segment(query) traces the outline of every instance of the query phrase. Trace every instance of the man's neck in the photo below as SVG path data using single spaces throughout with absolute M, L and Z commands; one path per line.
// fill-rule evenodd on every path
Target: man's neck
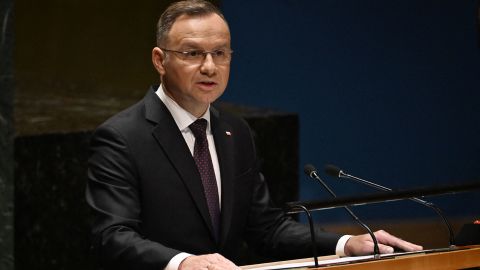
M 161 86 L 165 94 L 182 108 L 197 118 L 199 118 L 203 116 L 209 108 L 210 106 L 208 103 L 205 107 L 194 106 L 188 106 L 188 102 L 182 102 L 177 98 L 168 90 L 166 88 L 164 84 L 161 85 Z

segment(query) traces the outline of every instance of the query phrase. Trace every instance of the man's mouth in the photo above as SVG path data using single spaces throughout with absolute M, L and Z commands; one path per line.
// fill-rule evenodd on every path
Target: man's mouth
M 217 85 L 217 83 L 212 81 L 202 81 L 198 83 L 198 84 L 201 89 L 209 91 L 215 89 Z
M 199 83 L 206 86 L 212 86 L 216 84 L 215 82 L 209 81 L 203 81 Z

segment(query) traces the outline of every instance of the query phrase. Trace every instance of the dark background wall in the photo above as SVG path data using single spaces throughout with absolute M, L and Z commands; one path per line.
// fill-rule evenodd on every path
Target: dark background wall
M 224 99 L 239 103 L 265 107 L 279 108 L 299 113 L 301 129 L 300 142 L 300 168 L 306 163 L 313 163 L 320 169 L 321 175 L 341 195 L 374 192 L 355 183 L 338 183 L 323 173 L 323 164 L 334 163 L 352 174 L 395 188 L 409 188 L 457 183 L 480 178 L 480 55 L 478 15 L 478 0 L 396 0 L 392 1 L 374 0 L 301 0 L 265 0 L 261 1 L 223 1 L 223 9 L 230 23 L 233 39 L 234 57 L 230 84 Z M 408 202 L 356 207 L 361 216 L 368 219 L 404 219 L 417 220 L 432 216 L 434 212 Z M 431 198 L 451 217 L 464 215 L 469 220 L 480 217 L 480 208 L 477 200 L 479 192 Z M 300 179 L 301 199 L 323 199 L 328 197 L 319 185 L 302 175 Z M 325 222 L 350 221 L 341 210 L 330 210 L 318 214 L 318 218 Z
M 14 265 L 13 254 L 14 256 L 13 225 L 13 147 L 13 67 L 12 54 L 14 41 L 12 20 L 13 12 L 13 0 L 0 1 L 0 269 L 8 270 L 13 269 Z
M 14 54 L 17 89 L 15 106 L 16 110 L 15 121 L 17 134 L 21 135 L 73 131 L 80 131 L 93 128 L 114 112 L 126 107 L 142 97 L 149 86 L 158 80 L 151 63 L 151 50 L 155 40 L 155 25 L 159 15 L 171 1 L 114 1 L 78 0 L 68 1 L 49 0 L 41 1 L 15 0 L 16 25 L 15 23 L 16 43 Z

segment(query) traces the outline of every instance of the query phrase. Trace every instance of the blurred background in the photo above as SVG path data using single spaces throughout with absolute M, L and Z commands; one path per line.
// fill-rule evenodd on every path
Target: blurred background
M 302 174 L 304 164 L 313 163 L 339 196 L 370 194 L 376 191 L 352 182 L 341 182 L 323 173 L 323 165 L 334 163 L 349 173 L 395 189 L 404 189 L 457 184 L 480 180 L 480 1 L 476 0 L 279 0 L 245 1 L 224 0 L 214 2 L 221 7 L 230 25 L 234 53 L 230 83 L 222 100 L 232 104 L 295 114 L 298 118 L 299 129 L 293 143 L 299 158 L 285 166 L 295 172 L 291 181 L 298 182 L 296 197 L 300 200 L 329 199 L 323 188 Z M 1 66 L 1 152 L 0 205 L 2 212 L 0 239 L 0 269 L 31 268 L 33 263 L 56 269 L 86 269 L 93 264 L 88 259 L 87 233 L 84 229 L 89 221 L 89 214 L 83 203 L 84 163 L 88 156 L 88 133 L 110 116 L 142 98 L 150 85 L 158 83 L 158 76 L 150 63 L 151 50 L 155 43 L 155 24 L 165 7 L 173 1 L 140 1 L 46 0 L 42 1 L 6 0 L 0 5 L 2 29 Z M 427 247 L 439 247 L 448 245 L 447 232 L 439 218 L 431 210 L 407 201 L 354 207 L 357 214 L 375 229 L 383 228 Z M 458 232 L 461 225 L 480 218 L 479 191 L 427 198 L 442 208 Z M 315 212 L 314 218 L 328 229 L 348 233 L 362 232 L 341 209 Z M 56 209 L 51 212 L 32 211 L 36 206 Z M 72 243 L 68 235 L 83 241 Z M 276 147 L 269 149 L 275 159 Z M 13 200 L 17 209 L 13 217 Z M 77 252 L 65 256 L 61 252 Z M 12 235 L 15 220 L 15 240 Z M 33 256 L 31 260 L 22 260 L 27 256 Z M 78 226 L 71 227 L 72 219 Z M 276 178 L 268 181 L 275 185 Z
M 329 196 L 318 183 L 310 180 L 301 172 L 305 163 L 314 163 L 323 179 L 341 196 L 375 192 L 371 189 L 345 180 L 341 182 L 323 174 L 324 164 L 335 164 L 348 173 L 376 182 L 394 189 L 401 189 L 456 184 L 471 180 L 480 180 L 480 67 L 479 1 L 431 0 L 404 0 L 392 1 L 370 0 L 313 0 L 291 1 L 265 0 L 261 1 L 222 1 L 222 7 L 230 23 L 233 39 L 234 58 L 230 83 L 224 99 L 238 103 L 298 112 L 300 121 L 300 147 L 299 178 L 301 199 L 327 199 Z M 425 231 L 444 233 L 440 219 L 429 209 L 408 201 L 357 207 L 358 215 L 366 219 L 377 228 L 401 226 L 408 240 L 415 231 L 420 235 L 412 236 L 428 246 L 445 243 L 444 235 L 440 239 Z M 460 224 L 480 215 L 477 199 L 479 192 L 429 198 Z M 344 223 L 351 224 L 351 218 L 341 209 L 316 213 L 317 219 L 336 227 Z M 432 226 L 435 219 L 439 224 Z

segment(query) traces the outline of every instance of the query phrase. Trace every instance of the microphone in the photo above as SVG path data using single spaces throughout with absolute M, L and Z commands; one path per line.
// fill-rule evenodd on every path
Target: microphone
M 344 172 L 339 168 L 333 165 L 329 164 L 325 166 L 325 172 L 333 177 L 349 179 L 353 180 L 359 183 L 364 184 L 379 190 L 386 191 L 390 192 L 392 189 L 354 176 L 348 174 Z M 455 242 L 454 235 L 451 225 L 446 218 L 442 212 L 441 209 L 432 203 L 421 199 L 417 197 L 413 197 L 415 198 L 410 198 L 410 200 L 433 209 L 443 220 L 444 224 L 447 226 L 449 233 L 449 242 L 451 247 L 455 246 Z
M 378 244 L 376 237 L 368 226 L 359 219 L 352 211 L 348 206 L 342 206 L 358 224 L 367 230 L 373 241 L 374 245 L 374 256 L 375 258 L 379 258 L 380 254 Z M 314 166 L 310 164 L 305 164 L 304 169 L 305 174 L 311 178 L 316 180 L 321 183 L 322 186 L 330 193 L 332 197 L 336 198 L 337 196 L 336 195 L 324 181 L 319 177 L 317 172 Z

